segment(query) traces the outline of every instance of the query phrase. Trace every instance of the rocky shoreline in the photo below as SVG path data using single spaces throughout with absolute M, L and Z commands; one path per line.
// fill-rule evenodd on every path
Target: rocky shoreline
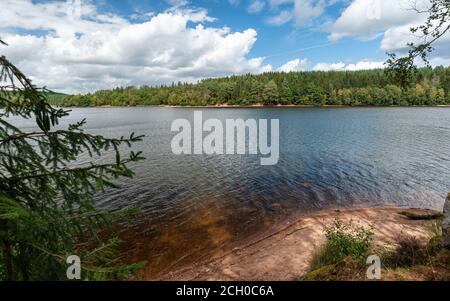
M 276 226 L 271 234 L 266 234 L 261 237 L 254 237 L 248 241 L 243 241 L 239 246 L 228 252 L 217 254 L 193 263 L 180 269 L 171 271 L 157 277 L 143 273 L 139 276 L 145 280 L 222 280 L 226 281 L 241 280 L 247 281 L 256 280 L 296 280 L 308 273 L 309 264 L 314 252 L 324 241 L 323 227 L 337 219 L 344 221 L 352 221 L 362 226 L 372 226 L 374 231 L 374 240 L 377 245 L 384 248 L 392 248 L 400 237 L 405 236 L 414 237 L 421 241 L 426 242 L 429 238 L 429 229 L 432 219 L 411 219 L 405 213 L 417 216 L 431 216 L 436 215 L 436 211 L 424 209 L 378 208 L 366 208 L 362 209 L 334 210 L 305 216 L 300 216 L 296 219 Z M 450 199 L 450 194 L 447 203 Z

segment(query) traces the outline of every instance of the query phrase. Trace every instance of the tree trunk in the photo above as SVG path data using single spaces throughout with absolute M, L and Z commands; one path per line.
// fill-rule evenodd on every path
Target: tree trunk
M 13 275 L 14 275 L 13 267 L 13 263 L 12 248 L 10 241 L 6 240 L 3 240 L 3 251 L 4 259 L 3 257 L 6 275 L 6 281 L 13 281 L 14 279 Z

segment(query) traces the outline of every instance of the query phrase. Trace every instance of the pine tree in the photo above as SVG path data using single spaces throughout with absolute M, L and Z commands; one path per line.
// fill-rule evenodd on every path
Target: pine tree
M 251 82 L 251 87 L 249 93 L 249 97 L 251 101 L 253 104 L 261 102 L 262 98 L 262 92 L 263 88 L 259 81 L 258 81 L 254 79 Z
M 266 104 L 273 104 L 278 102 L 279 95 L 278 88 L 278 87 L 274 80 L 271 80 L 265 85 L 262 96 L 265 105 Z
M 120 279 L 127 278 L 139 268 L 140 264 L 128 265 L 122 264 L 117 249 L 120 241 L 112 225 L 121 214 L 96 211 L 92 198 L 95 193 L 101 191 L 106 187 L 118 187 L 111 181 L 120 177 L 130 177 L 134 174 L 128 167 L 129 163 L 143 159 L 140 153 L 131 152 L 127 157 L 122 157 L 119 147 L 130 146 L 143 138 L 132 134 L 127 138 L 109 139 L 102 136 L 95 136 L 84 132 L 85 120 L 70 125 L 66 128 L 56 127 L 61 119 L 69 115 L 69 111 L 53 108 L 48 102 L 47 96 L 51 91 L 36 88 L 27 77 L 4 57 L 0 55 L 0 280 L 53 280 L 66 279 L 67 255 L 78 255 L 81 260 L 83 279 Z M 36 130 L 25 131 L 12 123 L 10 117 L 34 120 Z M 107 152 L 115 152 L 115 162 L 98 164 L 100 157 Z M 88 164 L 78 165 L 77 158 L 83 154 L 87 154 L 96 160 Z
M 287 78 L 285 78 L 282 83 L 280 96 L 282 104 L 288 104 L 292 102 L 294 97 L 293 98 L 293 93 L 291 89 L 288 81 Z

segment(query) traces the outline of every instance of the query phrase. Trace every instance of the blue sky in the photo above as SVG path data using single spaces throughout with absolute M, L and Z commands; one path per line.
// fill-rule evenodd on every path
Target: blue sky
M 351 70 L 381 68 L 386 58 L 386 52 L 403 52 L 407 43 L 415 40 L 409 30 L 411 26 L 422 24 L 427 18 L 412 11 L 408 0 L 198 0 L 4 0 L 0 2 L 0 35 L 10 46 L 0 50 L 27 73 L 36 83 L 57 90 L 82 93 L 119 86 L 168 84 L 173 81 L 194 82 L 203 78 L 248 73 L 259 73 L 268 71 Z M 446 35 L 437 46 L 431 60 L 434 65 L 448 65 L 450 61 L 450 35 Z M 418 0 L 426 6 L 430 0 Z

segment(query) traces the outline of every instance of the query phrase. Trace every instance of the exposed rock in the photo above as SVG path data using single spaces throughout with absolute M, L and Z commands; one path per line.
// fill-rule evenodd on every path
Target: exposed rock
M 404 216 L 409 219 L 414 220 L 434 220 L 441 219 L 443 216 L 442 212 L 438 211 L 431 210 L 425 209 L 410 209 L 399 212 L 400 215 Z
M 374 243 L 382 248 L 392 246 L 398 241 L 399 235 L 417 237 L 425 245 L 429 240 L 429 222 L 421 220 L 412 220 L 398 214 L 400 208 L 368 208 L 364 209 L 342 209 L 338 212 L 330 210 L 307 215 L 303 214 L 289 219 L 290 223 L 283 222 L 275 225 L 268 231 L 252 237 L 246 237 L 237 242 L 236 249 L 230 250 L 223 249 L 205 257 L 201 260 L 172 270 L 172 273 L 156 274 L 145 271 L 140 275 L 144 280 L 224 280 L 228 281 L 239 280 L 243 281 L 260 280 L 285 280 L 302 279 L 311 269 L 311 259 L 324 241 L 323 226 L 331 224 L 337 218 L 345 222 L 351 221 L 363 227 L 373 227 L 375 233 Z M 364 269 L 357 275 L 353 275 L 344 279 L 365 280 L 368 266 L 364 265 Z M 329 266 L 328 268 L 346 273 L 341 267 Z M 308 277 L 319 279 L 326 271 Z
M 449 193 L 446 200 L 444 207 L 443 216 L 442 230 L 443 234 L 443 241 L 445 248 L 450 249 L 450 193 Z

